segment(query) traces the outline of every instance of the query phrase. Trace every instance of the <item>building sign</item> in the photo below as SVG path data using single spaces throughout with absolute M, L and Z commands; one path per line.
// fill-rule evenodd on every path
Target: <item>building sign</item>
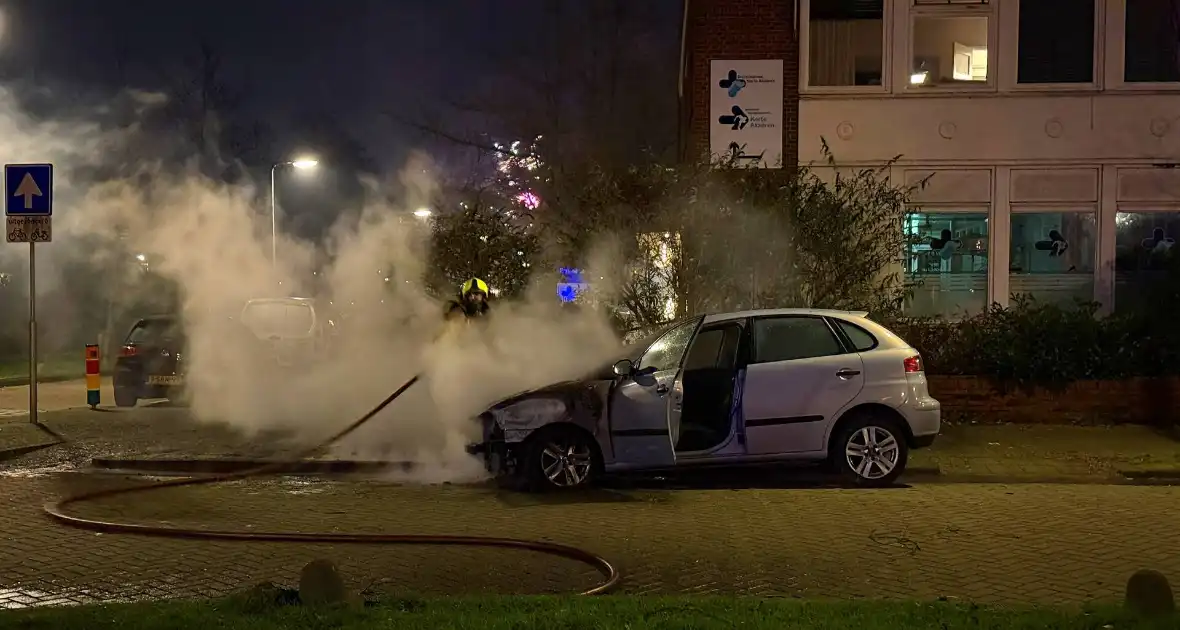
M 710 145 L 712 154 L 725 158 L 736 156 L 737 163 L 762 168 L 778 168 L 782 156 L 783 140 L 783 60 L 712 60 L 711 65 L 710 92 Z

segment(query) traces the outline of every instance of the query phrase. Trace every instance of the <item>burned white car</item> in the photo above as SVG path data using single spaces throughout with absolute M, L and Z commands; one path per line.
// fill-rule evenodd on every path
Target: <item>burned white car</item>
M 490 469 L 532 490 L 586 486 L 602 473 L 702 465 L 737 465 L 787 461 L 829 462 L 853 483 L 868 486 L 891 485 L 904 470 L 910 449 L 932 445 L 940 426 L 940 403 L 929 395 L 920 356 L 909 344 L 861 312 L 778 309 L 707 315 L 680 321 L 629 347 L 617 361 L 582 380 L 559 383 L 504 400 L 482 415 L 483 440 L 468 450 L 483 454 Z

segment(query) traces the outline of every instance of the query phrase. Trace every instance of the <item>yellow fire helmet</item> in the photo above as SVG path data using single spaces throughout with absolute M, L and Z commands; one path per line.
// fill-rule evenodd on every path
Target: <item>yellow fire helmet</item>
M 463 283 L 461 287 L 461 295 L 466 295 L 470 293 L 478 291 L 488 295 L 489 291 L 488 285 L 482 280 L 477 278 L 473 278 Z

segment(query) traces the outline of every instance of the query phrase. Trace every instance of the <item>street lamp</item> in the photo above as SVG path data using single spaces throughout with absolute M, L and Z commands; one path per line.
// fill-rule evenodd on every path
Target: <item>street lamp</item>
M 426 218 L 432 216 L 432 210 L 428 208 L 423 207 L 418 209 L 413 212 L 414 215 L 420 218 Z
M 305 170 L 315 168 L 318 164 L 317 160 L 306 158 L 296 159 L 296 160 L 280 162 L 273 165 L 270 174 L 270 190 L 271 212 L 272 234 L 272 267 L 277 266 L 277 199 L 275 181 L 276 183 L 276 172 L 279 167 L 286 166 L 290 166 L 301 170 Z

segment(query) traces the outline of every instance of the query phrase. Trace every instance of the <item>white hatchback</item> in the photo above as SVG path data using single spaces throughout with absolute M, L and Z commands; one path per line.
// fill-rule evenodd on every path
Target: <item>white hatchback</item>
M 829 462 L 851 482 L 866 486 L 889 486 L 905 470 L 909 449 L 931 446 L 940 429 L 940 403 L 929 395 L 921 358 L 914 348 L 862 312 L 803 309 L 771 309 L 700 316 L 677 322 L 648 338 L 628 347 L 617 361 L 580 380 L 560 383 L 501 401 L 482 416 L 484 439 L 469 450 L 484 454 L 493 472 L 513 477 L 530 490 L 588 485 L 600 473 L 706 465 L 745 465 L 792 461 Z

